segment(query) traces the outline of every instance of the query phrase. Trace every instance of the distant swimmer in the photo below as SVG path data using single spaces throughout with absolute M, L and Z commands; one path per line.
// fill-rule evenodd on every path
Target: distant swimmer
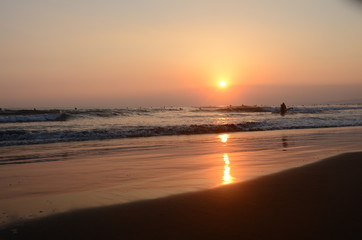
M 280 113 L 283 117 L 287 111 L 287 108 L 284 102 L 281 104 L 280 111 Z

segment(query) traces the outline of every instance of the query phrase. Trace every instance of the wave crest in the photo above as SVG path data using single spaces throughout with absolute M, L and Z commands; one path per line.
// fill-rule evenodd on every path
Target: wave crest
M 124 127 L 117 129 L 94 129 L 77 131 L 66 130 L 68 131 L 36 131 L 14 130 L 6 130 L 0 131 L 0 146 L 28 144 L 35 144 L 59 142 L 94 140 L 106 139 L 123 138 L 148 137 L 157 136 L 186 135 L 213 133 L 232 132 L 258 130 L 254 128 L 259 124 L 256 122 L 245 122 L 247 123 L 215 125 L 211 124 L 193 125 L 169 126 L 150 126 Z

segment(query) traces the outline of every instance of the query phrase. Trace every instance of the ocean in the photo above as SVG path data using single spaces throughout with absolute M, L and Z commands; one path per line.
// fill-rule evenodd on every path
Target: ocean
M 156 136 L 169 136 L 252 131 L 267 131 L 274 130 L 358 126 L 362 126 L 362 105 L 316 105 L 312 106 L 293 106 L 284 117 L 278 115 L 279 107 L 239 106 L 233 106 L 219 107 L 215 106 L 199 107 L 183 107 L 139 108 L 107 109 L 66 109 L 18 110 L 1 110 L 0 115 L 0 146 L 22 145 L 94 140 L 149 137 Z
M 212 188 L 227 184 L 245 181 L 265 175 L 300 166 L 344 152 L 362 151 L 362 105 L 315 105 L 313 106 L 293 106 L 283 117 L 279 113 L 279 108 L 274 106 L 224 106 L 137 108 L 109 109 L 75 109 L 1 110 L 0 115 L 0 227 L 36 218 L 78 209 L 117 204 Z

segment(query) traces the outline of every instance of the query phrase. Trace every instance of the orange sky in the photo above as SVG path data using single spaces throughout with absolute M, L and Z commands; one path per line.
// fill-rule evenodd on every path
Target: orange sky
M 362 92 L 362 30 L 362 7 L 352 1 L 330 0 L 307 0 L 303 1 L 275 0 L 240 1 L 230 0 L 168 1 L 164 0 L 110 1 L 63 1 L 55 2 L 35 0 L 22 1 L 1 1 L 0 8 L 2 38 L 0 40 L 0 107 L 74 107 L 104 107 L 186 105 L 261 103 L 275 104 L 281 101 L 303 103 L 312 100 L 318 102 L 347 99 L 360 97 Z M 221 90 L 216 86 L 221 78 L 228 82 L 228 87 Z M 311 93 L 296 98 L 291 92 L 297 92 L 301 89 Z M 312 87 L 321 91 L 308 91 Z M 343 84 L 343 91 L 337 91 Z

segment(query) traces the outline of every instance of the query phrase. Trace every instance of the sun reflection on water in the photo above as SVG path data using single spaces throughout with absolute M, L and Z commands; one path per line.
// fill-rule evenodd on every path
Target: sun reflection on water
M 230 167 L 230 162 L 228 153 L 224 153 L 223 157 L 224 163 L 224 169 L 223 180 L 223 184 L 228 184 L 233 182 L 233 178 L 230 173 L 231 168 Z
M 223 156 L 224 168 L 223 172 L 223 176 L 222 180 L 223 180 L 222 184 L 229 184 L 233 182 L 234 180 L 234 179 L 231 175 L 231 171 L 229 155 L 228 153 L 224 153 Z M 227 143 L 229 138 L 229 134 L 222 134 L 218 136 L 218 137 L 223 144 L 224 142 L 224 146 L 226 146 Z
M 223 143 L 227 143 L 229 136 L 229 134 L 221 134 L 223 135 L 219 135 L 218 138 L 220 138 L 221 142 Z

